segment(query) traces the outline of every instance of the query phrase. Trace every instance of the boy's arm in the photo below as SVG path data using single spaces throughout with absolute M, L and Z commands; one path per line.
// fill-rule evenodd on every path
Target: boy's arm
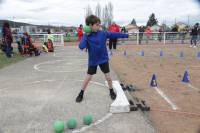
M 82 50 L 86 48 L 87 46 L 87 36 L 88 35 L 84 34 L 80 41 L 79 46 L 80 49 Z
M 107 38 L 128 38 L 130 36 L 128 34 L 119 32 L 106 32 Z

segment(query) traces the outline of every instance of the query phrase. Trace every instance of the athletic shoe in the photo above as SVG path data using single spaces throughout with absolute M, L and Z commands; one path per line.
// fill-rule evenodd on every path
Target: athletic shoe
M 79 94 L 76 99 L 77 104 L 78 103 L 82 101 L 83 97 L 83 95 Z
M 116 95 L 114 91 L 112 91 L 111 93 L 110 91 L 110 96 L 112 100 L 115 100 L 116 99 Z

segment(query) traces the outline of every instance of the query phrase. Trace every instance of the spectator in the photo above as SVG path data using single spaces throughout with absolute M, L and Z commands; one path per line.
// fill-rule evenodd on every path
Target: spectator
M 12 53 L 13 48 L 12 47 L 11 43 L 13 42 L 13 39 L 10 27 L 8 22 L 4 22 L 2 30 L 3 35 L 3 39 L 4 51 L 5 52 L 7 57 L 10 58 Z
M 143 36 L 145 29 L 144 31 L 144 26 L 140 26 L 139 29 L 139 43 L 140 45 L 143 38 Z
M 82 23 L 77 29 L 78 37 L 78 41 L 80 41 L 83 35 L 83 28 Z
M 196 48 L 197 41 L 198 31 L 198 26 L 199 25 L 195 24 L 192 29 L 191 32 L 190 36 L 191 34 L 191 43 L 190 47 L 192 47 Z M 194 47 L 193 45 L 194 43 Z
M 145 30 L 146 38 L 146 42 L 148 45 L 148 42 L 151 36 L 152 31 L 151 30 L 149 25 Z
M 171 35 L 171 43 L 174 43 L 174 38 L 175 40 L 178 30 L 178 28 L 176 24 L 172 29 L 171 32 L 172 32 Z
M 111 32 L 120 32 L 120 27 L 114 22 L 109 26 L 108 31 Z M 109 41 L 109 49 L 112 50 L 112 48 L 116 50 L 117 46 L 116 47 L 117 43 L 117 38 L 110 38 Z

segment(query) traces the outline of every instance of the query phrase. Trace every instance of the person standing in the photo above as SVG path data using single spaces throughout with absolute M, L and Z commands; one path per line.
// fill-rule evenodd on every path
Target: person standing
M 148 42 L 151 36 L 152 31 L 151 30 L 150 26 L 148 26 L 145 30 L 146 38 L 146 42 L 148 45 Z
M 140 26 L 139 29 L 139 44 L 141 44 L 143 38 L 144 30 L 144 26 Z
M 198 26 L 199 25 L 195 24 L 192 29 L 190 34 L 191 36 L 191 43 L 190 47 L 192 47 L 196 48 L 197 41 L 198 31 Z M 194 47 L 193 45 L 194 43 Z
M 12 45 L 13 39 L 10 27 L 8 22 L 4 22 L 2 30 L 3 38 L 3 44 L 4 42 L 6 56 L 9 58 L 11 58 L 12 48 L 11 43 Z
M 83 35 L 83 25 L 82 24 L 77 28 L 78 40 L 79 41 L 80 41 Z
M 120 32 L 120 27 L 114 22 L 109 26 L 108 31 L 111 32 Z M 117 46 L 116 47 L 117 43 L 117 38 L 110 38 L 109 41 L 109 49 L 112 50 L 112 48 L 116 50 Z

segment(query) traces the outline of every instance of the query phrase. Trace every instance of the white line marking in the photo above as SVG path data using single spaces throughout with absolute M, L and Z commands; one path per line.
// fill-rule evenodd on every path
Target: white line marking
M 188 84 L 188 88 L 189 87 L 198 91 L 200 90 L 200 89 L 190 84 Z
M 109 118 L 114 114 L 110 113 L 107 113 L 105 116 L 98 120 L 94 123 L 89 126 L 85 126 L 80 129 L 72 131 L 72 133 L 79 133 L 85 131 L 90 128 L 94 126 L 96 126 L 100 124 Z
M 176 103 L 174 103 L 169 99 L 167 95 L 165 95 L 163 91 L 157 87 L 154 87 L 154 88 L 158 93 L 159 95 L 160 93 L 161 97 L 163 97 L 168 104 L 170 104 L 170 106 L 171 106 L 173 110 L 177 110 L 179 108 L 174 104 Z
M 66 60 L 55 60 L 53 61 L 48 61 L 36 64 L 35 64 L 33 68 L 37 71 L 41 72 L 54 73 L 62 73 L 67 72 L 65 73 L 76 72 L 80 72 L 85 71 L 85 69 L 81 69 L 74 71 L 47 71 L 42 69 L 41 70 L 39 66 L 41 65 L 48 64 L 53 64 L 57 62 L 62 62 Z M 85 59 L 78 59 L 81 60 L 87 60 Z

